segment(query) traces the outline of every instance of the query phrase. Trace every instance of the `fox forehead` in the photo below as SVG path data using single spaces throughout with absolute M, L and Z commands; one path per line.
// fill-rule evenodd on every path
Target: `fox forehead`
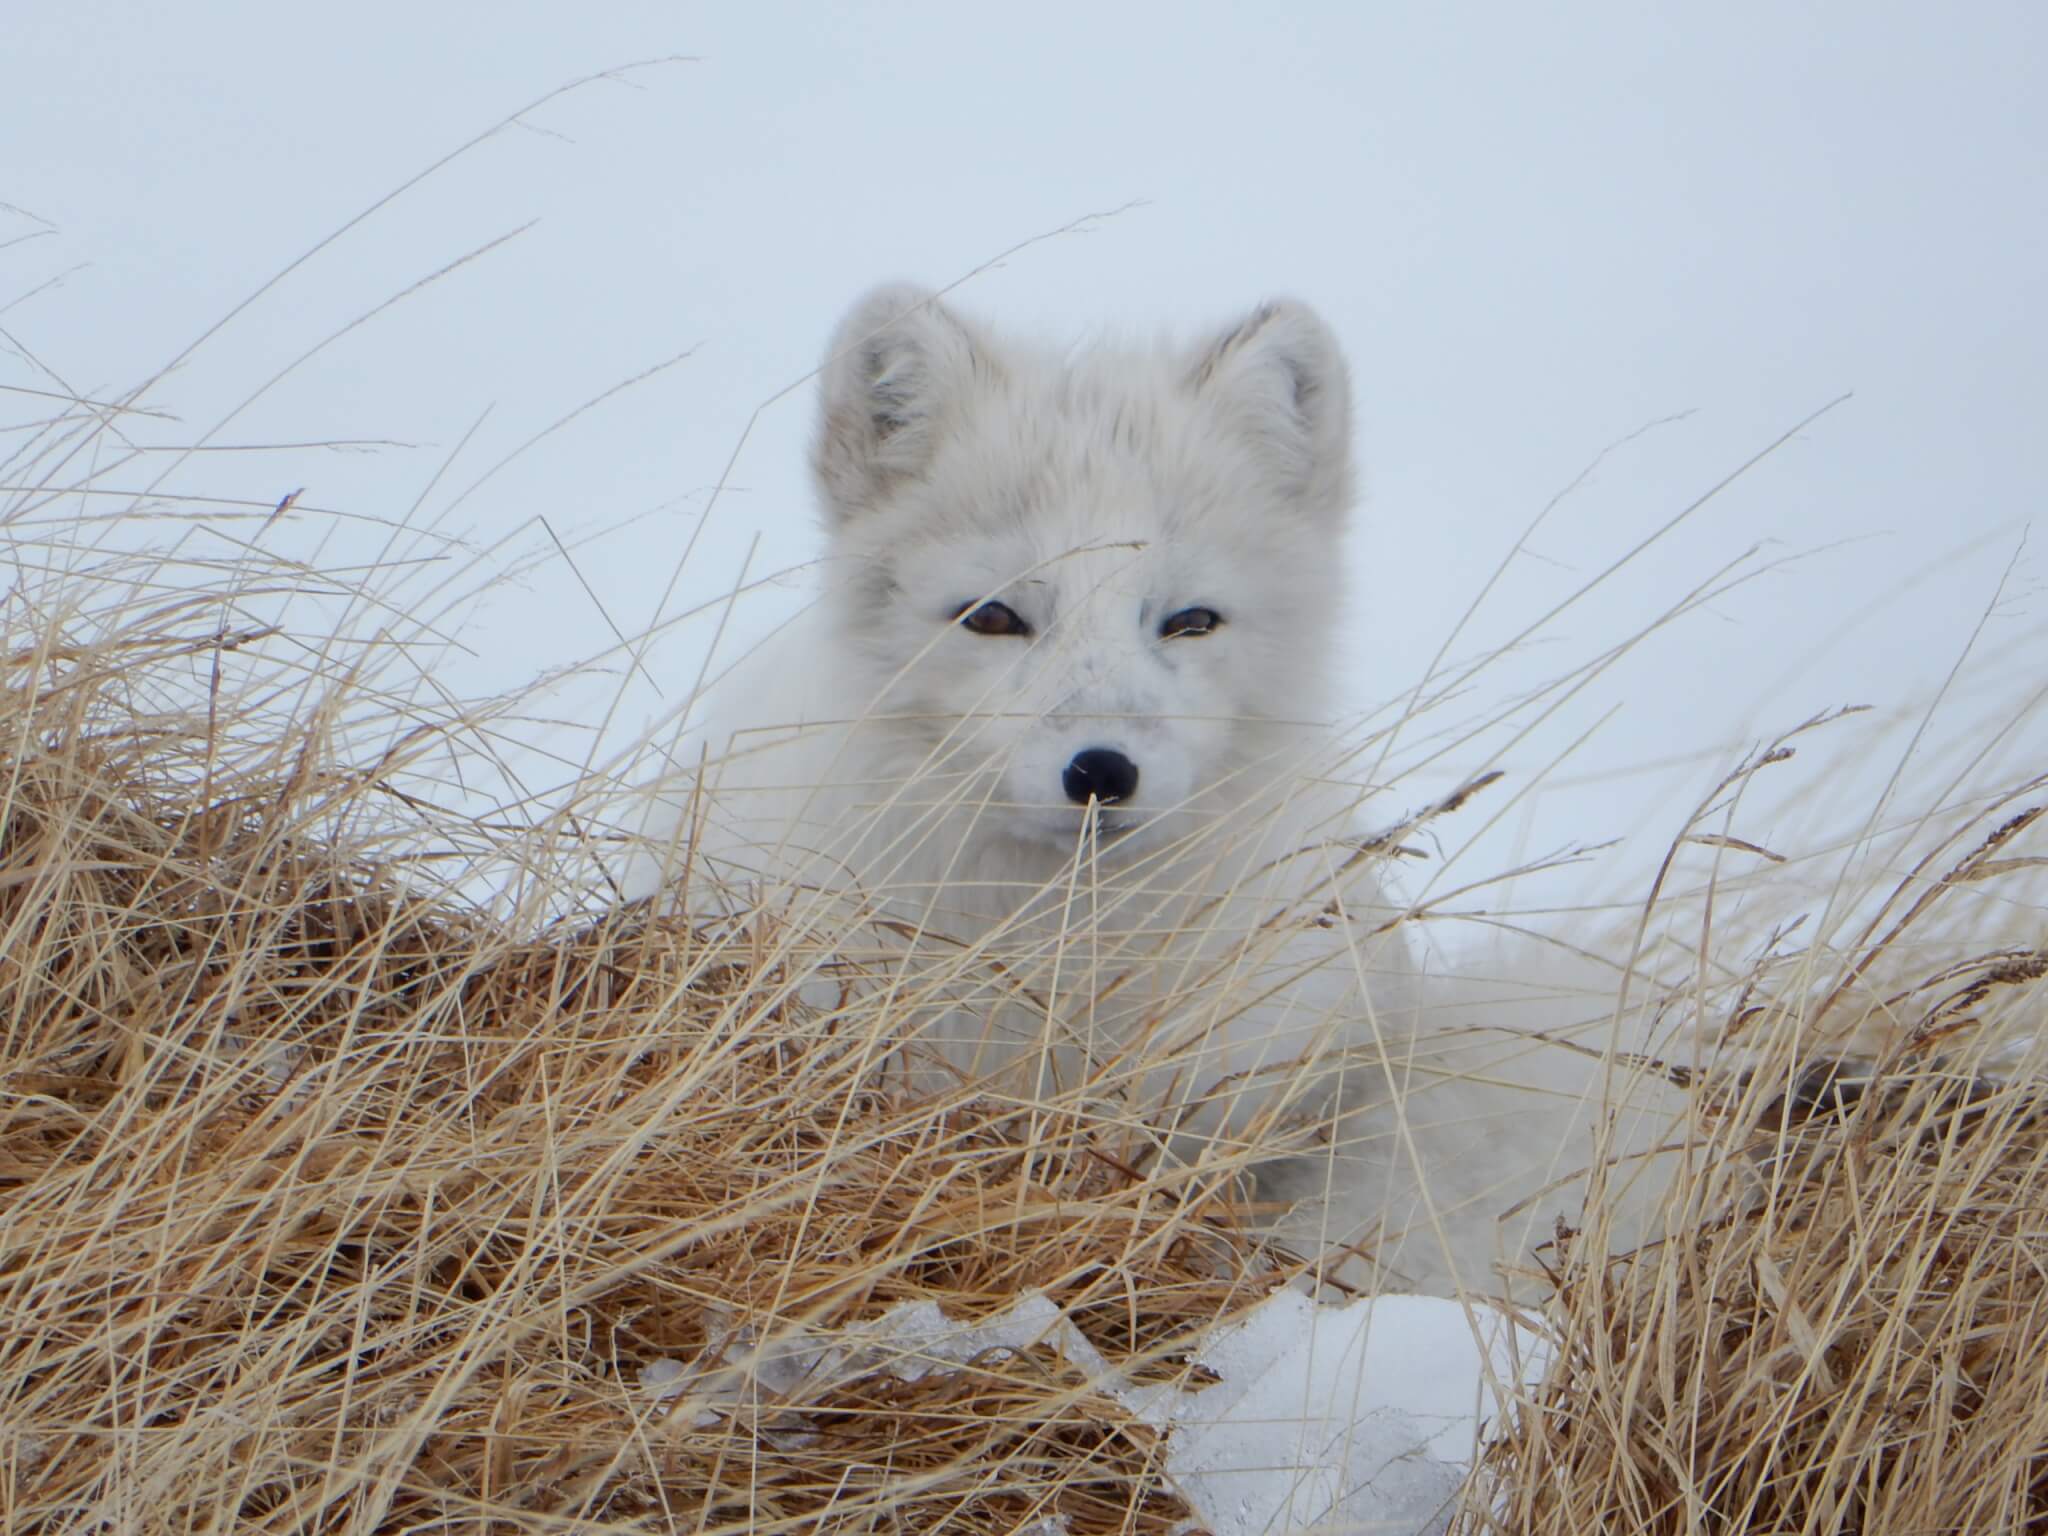
M 1064 411 L 1052 416 L 997 400 L 971 404 L 937 448 L 923 480 L 900 488 L 881 510 L 889 543 L 913 537 L 941 542 L 954 558 L 978 553 L 1000 580 L 1039 578 L 1064 588 L 1095 583 L 1116 570 L 1134 570 L 1151 582 L 1177 564 L 1167 552 L 1209 546 L 1221 554 L 1243 544 L 1247 525 L 1258 525 L 1266 495 L 1253 466 L 1230 444 L 1208 442 L 1194 425 L 1129 427 Z
M 1057 616 L 1076 617 L 1090 611 L 1151 614 L 1193 582 L 1193 563 L 1185 550 L 1162 550 L 1156 543 L 1085 546 L 1045 553 L 1032 540 L 1012 537 L 990 539 L 956 538 L 902 553 L 895 562 L 896 588 L 906 601 L 945 617 L 961 604 L 998 597 L 1040 626 Z
M 918 600 L 961 601 L 990 596 L 1016 597 L 1043 611 L 1072 612 L 1084 605 L 1140 608 L 1216 601 L 1234 592 L 1301 584 L 1303 562 L 1328 564 L 1334 556 L 1325 537 L 1272 517 L 1255 486 L 1221 468 L 1124 461 L 1122 453 L 1057 452 L 1044 456 L 1019 456 L 1002 465 L 970 453 L 949 465 L 944 454 L 926 483 L 906 490 L 889 528 L 872 552 L 891 565 L 898 585 Z

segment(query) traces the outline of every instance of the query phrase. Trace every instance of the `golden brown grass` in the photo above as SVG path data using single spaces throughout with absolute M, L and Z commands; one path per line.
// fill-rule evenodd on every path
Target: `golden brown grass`
M 1244 1235 L 1229 1167 L 1172 1175 L 1129 1155 L 1129 1131 L 1074 1104 L 907 1094 L 876 1070 L 891 1037 L 887 988 L 816 995 L 839 957 L 768 913 L 716 925 L 585 903 L 548 927 L 491 916 L 421 862 L 455 833 L 401 783 L 405 753 L 349 754 L 350 656 L 321 642 L 296 700 L 223 662 L 278 638 L 224 627 L 225 592 L 84 620 L 17 622 L 7 635 L 0 729 L 0 1525 L 8 1531 L 1009 1531 L 1056 1515 L 1070 1532 L 1170 1530 L 1183 1518 L 1158 1438 L 1049 1348 L 992 1350 L 953 1371 L 836 1371 L 770 1387 L 752 1362 L 919 1299 L 976 1318 L 1043 1291 L 1109 1360 L 1145 1378 L 1194 1380 L 1189 1342 L 1280 1284 L 1284 1268 Z M 1551 1250 L 1557 1362 L 1480 1467 L 1463 1520 L 1470 1531 L 1973 1531 L 2048 1529 L 2048 1145 L 2038 1079 L 1980 1061 L 1989 1044 L 2039 1030 L 2045 945 L 2028 850 L 2038 801 L 2024 798 L 1921 830 L 1934 845 L 1859 930 L 1837 923 L 1802 947 L 1745 945 L 1810 909 L 1811 894 L 1781 872 L 1659 888 L 1647 949 L 1696 958 L 1689 982 L 1647 999 L 1727 1035 L 1751 1054 L 1747 1081 L 1703 1085 L 1674 1197 L 1680 1236 L 1616 1257 L 1599 1207 Z M 1721 863 L 1761 857 L 1734 834 L 1693 831 L 1686 853 Z M 1741 931 L 1708 909 L 1739 891 L 1750 912 Z M 1865 1064 L 1831 1079 L 1815 1064 L 1852 1047 Z
M 0 832 L 0 1317 L 0 1521 L 8 1531 L 754 1529 L 1009 1529 L 1031 1514 L 1062 1514 L 1071 1530 L 1166 1530 L 1179 1506 L 1157 1476 L 1157 1440 L 1045 1350 L 985 1358 L 956 1373 L 823 1382 L 775 1403 L 647 1392 L 640 1371 L 678 1361 L 714 1386 L 734 1338 L 816 1334 L 916 1298 L 971 1316 L 1042 1288 L 1111 1359 L 1170 1373 L 1176 1339 L 1262 1291 L 1222 1209 L 1150 1185 L 1096 1150 L 1086 1125 L 966 1098 L 906 1103 L 877 1086 L 872 1035 L 797 1000 L 768 919 L 743 932 L 616 914 L 523 939 L 449 900 L 422 897 L 331 828 L 375 783 L 324 757 L 318 733 L 232 763 L 216 747 L 229 699 L 180 721 L 135 717 L 131 702 L 183 648 L 154 631 L 63 650 L 19 634 L 4 698 L 4 832 Z
M 1885 962 L 1901 927 L 1864 948 L 1809 993 L 1763 1001 L 1752 976 L 1738 1020 L 1775 1040 L 1749 1078 L 1699 1094 L 1691 1142 L 1670 1195 L 1674 1235 L 1632 1253 L 1609 1253 L 1596 1214 L 1583 1232 L 1561 1231 L 1550 1255 L 1557 1287 L 1545 1316 L 1560 1349 L 1545 1379 L 1483 1461 L 1461 1529 L 1467 1532 L 2037 1532 L 2048 1529 L 2048 1088 L 2035 1065 L 1982 1065 L 1990 1039 L 2040 1033 L 2048 948 L 1998 949 L 1941 965 Z M 1856 984 L 1905 970 L 1907 980 L 1871 1000 L 1900 1024 L 1879 1057 L 1854 1066 L 1828 1063 L 1826 1011 Z M 1982 876 L 1997 847 L 2041 810 L 2030 806 L 1973 853 L 1919 885 L 1919 897 L 1937 897 Z
M 1681 1238 L 1632 1259 L 1573 1262 L 1551 1312 L 1564 1346 L 1555 1370 L 1494 1451 L 1481 1479 L 1498 1503 L 1466 1528 L 1526 1532 L 1644 1531 L 1957 1532 L 2048 1530 L 2048 1140 L 2040 1091 L 1952 1078 L 1938 1070 L 1895 1069 L 1841 1098 L 1817 1076 L 1775 1106 L 1760 1129 L 1762 1172 L 1727 1164 L 1701 1176 L 1692 1192 L 1724 1206 Z
M 1669 1203 L 1672 1236 L 1631 1253 L 1612 1253 L 1596 1208 L 1583 1231 L 1560 1230 L 1549 1257 L 1557 1290 L 1545 1313 L 1560 1348 L 1547 1377 L 1481 1461 L 1459 1529 L 1469 1532 L 1971 1532 L 2048 1530 L 2048 1083 L 2040 1074 L 2048 948 L 2027 834 L 2048 808 L 2037 780 L 1950 819 L 1843 942 L 1770 953 L 1694 1000 L 1727 1041 L 1754 1049 L 1748 1071 L 1699 1086 Z M 1989 948 L 1971 939 L 1980 927 L 2031 940 Z M 1710 847 L 1773 855 L 1707 834 Z

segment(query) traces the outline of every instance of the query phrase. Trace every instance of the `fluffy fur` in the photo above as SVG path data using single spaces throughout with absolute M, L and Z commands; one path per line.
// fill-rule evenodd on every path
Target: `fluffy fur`
M 637 892 L 658 888 L 686 844 L 694 868 L 856 899 L 911 934 L 941 980 L 910 997 L 921 1058 L 1014 1092 L 1076 1091 L 1123 1104 L 1185 1161 L 1217 1142 L 1250 1148 L 1282 1232 L 1293 1240 L 1363 1242 L 1397 1282 L 1437 1289 L 1482 1280 L 1496 1253 L 1495 1212 L 1551 1176 L 1561 1121 L 1550 1104 L 1506 1109 L 1469 1078 L 1474 1042 L 1421 1023 L 1416 958 L 1355 837 L 1362 792 L 1330 727 L 1333 653 L 1351 595 L 1341 546 L 1353 499 L 1349 386 L 1335 338 L 1302 304 L 1273 301 L 1193 346 L 1103 347 L 1070 357 L 997 339 L 919 289 L 888 286 L 857 304 L 830 345 L 813 459 L 829 545 L 821 599 L 721 687 L 701 752 L 703 797 L 683 778 L 661 787 L 652 843 L 668 857 L 636 872 Z M 1114 754 L 1136 779 L 1075 777 L 1081 753 Z M 1334 1145 L 1305 1128 L 1340 1111 Z

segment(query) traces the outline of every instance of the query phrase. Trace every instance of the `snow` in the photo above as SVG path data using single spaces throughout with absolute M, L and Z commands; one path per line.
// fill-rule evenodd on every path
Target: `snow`
M 1201 1394 L 1167 1393 L 1143 1415 L 1174 1431 L 1167 1470 L 1216 1536 L 1301 1530 L 1420 1532 L 1441 1530 L 1488 1420 L 1498 1416 L 1501 1387 L 1540 1371 L 1544 1356 L 1536 1337 L 1491 1308 L 1435 1298 L 1396 1295 L 1362 1299 L 1340 1309 L 1320 1307 L 1296 1292 L 1281 1292 L 1213 1340 L 1198 1358 L 1223 1379 Z
M 906 1303 L 865 1324 L 829 1335 L 782 1334 L 764 1342 L 736 1329 L 713 1356 L 718 1366 L 692 1377 L 681 1361 L 657 1360 L 640 1367 L 641 1389 L 661 1401 L 689 1394 L 675 1409 L 704 1424 L 748 1394 L 780 1395 L 885 1369 L 907 1381 L 960 1366 L 986 1350 L 1048 1344 L 1140 1420 L 1167 1432 L 1167 1477 L 1196 1513 L 1196 1524 L 1221 1536 L 1288 1531 L 1441 1532 L 1488 1424 L 1499 1417 L 1503 1389 L 1539 1376 L 1548 1356 L 1540 1337 L 1484 1304 L 1400 1295 L 1363 1298 L 1342 1307 L 1321 1306 L 1295 1291 L 1282 1291 L 1211 1336 L 1194 1356 L 1219 1379 L 1197 1392 L 1132 1383 L 1111 1367 L 1043 1294 L 1026 1295 L 1003 1314 L 975 1325 L 956 1324 L 932 1302 Z M 781 1435 L 802 1433 L 793 1415 L 775 1424 Z

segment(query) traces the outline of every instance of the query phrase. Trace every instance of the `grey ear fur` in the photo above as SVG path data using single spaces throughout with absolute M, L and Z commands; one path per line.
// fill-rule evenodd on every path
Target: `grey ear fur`
M 1347 371 L 1336 338 L 1319 316 L 1298 301 L 1282 299 L 1265 303 L 1196 352 L 1188 382 L 1198 396 L 1209 398 L 1253 445 L 1284 489 L 1314 514 L 1342 518 L 1352 501 L 1351 406 Z
M 988 361 L 988 349 L 929 290 L 906 282 L 876 287 L 853 306 L 834 335 L 821 376 L 821 412 L 811 460 L 829 520 L 837 524 L 864 511 L 903 478 L 915 476 L 929 463 L 949 411 Z

